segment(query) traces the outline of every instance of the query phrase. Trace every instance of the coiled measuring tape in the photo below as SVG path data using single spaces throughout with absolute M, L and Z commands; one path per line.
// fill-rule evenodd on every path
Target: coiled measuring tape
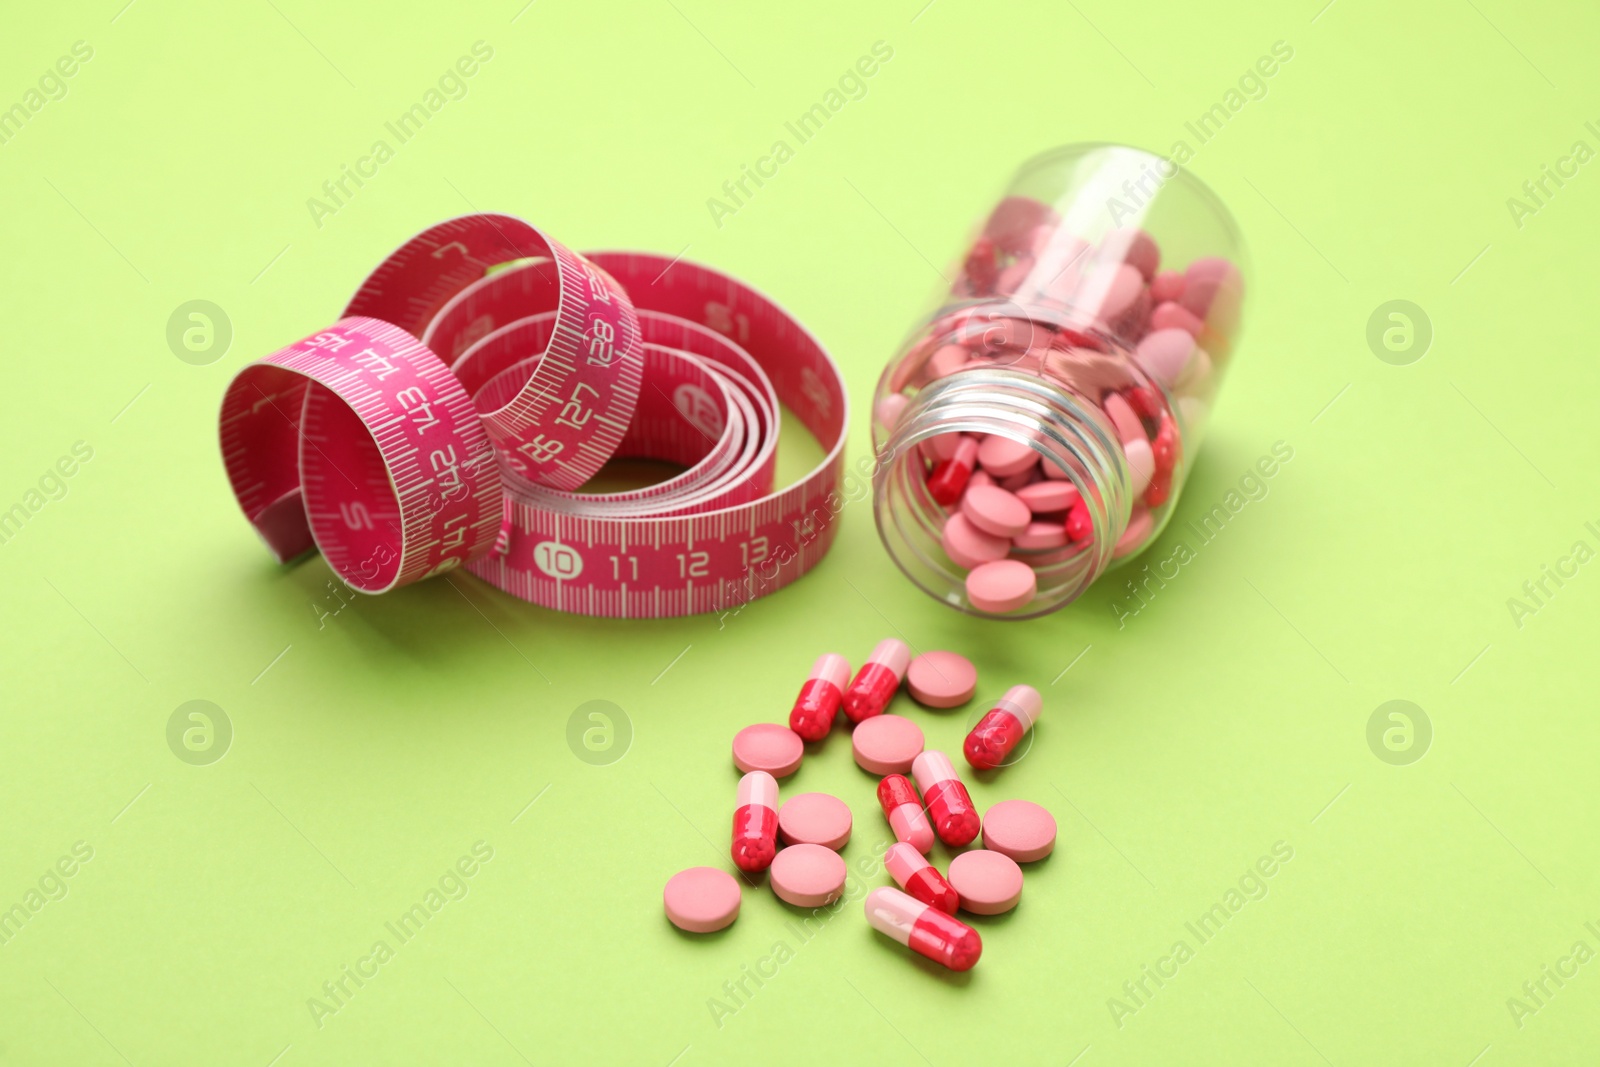
M 240 508 L 281 563 L 318 549 L 338 576 L 359 592 L 380 593 L 460 566 L 523 600 L 564 611 L 614 617 L 666 617 L 734 608 L 805 575 L 833 544 L 848 409 L 842 375 L 817 340 L 781 308 L 748 286 L 703 266 L 642 252 L 573 253 L 519 218 L 479 213 L 444 222 L 414 237 L 385 259 L 356 292 L 340 321 L 243 368 L 225 391 L 220 418 L 223 461 Z M 781 405 L 791 411 L 823 447 L 824 459 L 795 485 L 772 491 Z M 612 456 L 669 460 L 687 469 L 662 483 L 622 493 L 576 492 Z

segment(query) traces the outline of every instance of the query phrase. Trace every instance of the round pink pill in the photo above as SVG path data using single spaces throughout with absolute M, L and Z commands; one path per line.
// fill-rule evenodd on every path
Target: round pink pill
M 1142 495 L 1149 484 L 1155 470 L 1155 462 L 1152 447 L 1147 439 L 1141 437 L 1124 444 L 1124 452 L 1130 474 L 1129 491 L 1135 497 Z
M 1150 536 L 1153 526 L 1153 519 L 1149 510 L 1140 505 L 1133 510 L 1126 528 L 1113 549 L 1113 559 L 1120 559 L 1138 550 Z
M 996 486 L 981 486 L 968 489 L 961 501 L 962 513 L 979 529 L 999 537 L 1011 537 L 1021 532 L 1031 520 L 1031 511 L 1014 493 Z
M 958 565 L 969 570 L 984 563 L 1004 558 L 1010 547 L 1009 540 L 976 528 L 961 512 L 950 516 L 943 529 L 941 544 L 947 555 Z
M 965 584 L 968 598 L 972 605 L 980 610 L 1000 615 L 1020 608 L 1031 602 L 1037 591 L 1037 578 L 1032 568 L 1017 560 L 1000 560 L 983 564 L 969 573 Z
M 1125 444 L 1131 441 L 1147 439 L 1143 425 L 1126 400 L 1119 393 L 1109 393 L 1103 400 L 1102 405 L 1106 414 L 1113 422 L 1120 440 Z
M 959 895 L 962 909 L 975 914 L 992 915 L 1008 911 L 1018 903 L 1023 887 L 1022 871 L 1016 862 L 1002 853 L 988 850 L 971 850 L 955 856 L 949 866 L 947 878 Z
M 979 448 L 978 461 L 994 478 L 1005 478 L 1028 471 L 1038 460 L 1039 454 L 1029 446 L 1000 435 L 992 434 L 984 438 Z
M 907 670 L 906 683 L 913 698 L 925 706 L 937 708 L 955 707 L 970 700 L 976 688 L 977 670 L 970 661 L 956 653 L 945 651 L 931 651 L 918 656 L 912 660 Z
M 1019 864 L 1038 861 L 1051 853 L 1056 839 L 1057 825 L 1052 815 L 1041 806 L 1025 800 L 1014 799 L 998 802 L 984 814 L 982 826 L 982 840 L 986 849 L 1006 855 Z
M 1163 385 L 1170 387 L 1179 377 L 1195 348 L 1194 338 L 1187 330 L 1170 327 L 1165 329 L 1156 329 L 1146 335 L 1137 346 L 1136 357 L 1141 366 Z
M 691 933 L 709 933 L 725 928 L 737 918 L 740 909 L 741 893 L 737 880 L 725 871 L 710 867 L 693 867 L 674 874 L 666 883 L 663 894 L 666 916 L 676 927 Z
M 844 802 L 829 794 L 815 792 L 796 795 L 783 803 L 779 811 L 779 830 L 786 845 L 815 844 L 837 851 L 845 846 L 851 836 L 852 818 L 850 808 Z
M 865 719 L 854 727 L 851 734 L 854 759 L 863 770 L 880 777 L 892 773 L 909 774 L 912 762 L 924 750 L 925 742 L 923 733 L 916 723 L 903 717 L 890 714 L 883 714 Z
M 1063 547 L 1069 542 L 1064 524 L 1059 518 L 1053 521 L 1037 521 L 1030 523 L 1028 527 L 1012 541 L 1013 548 L 1027 550 L 1045 550 Z
M 745 727 L 734 736 L 732 747 L 734 763 L 742 773 L 760 770 L 779 778 L 793 774 L 799 767 L 804 754 L 804 741 L 788 727 L 776 724 L 761 723 Z
M 888 429 L 892 429 L 909 403 L 909 398 L 903 394 L 897 392 L 886 395 L 876 405 L 875 414 L 880 424 Z
M 1031 484 L 1016 491 L 1016 496 L 1026 504 L 1035 515 L 1056 512 L 1063 512 L 1069 509 L 1079 496 L 1077 489 L 1071 483 L 1057 480 L 1046 480 Z
M 814 908 L 829 904 L 841 896 L 847 876 L 846 862 L 833 850 L 817 844 L 795 844 L 780 850 L 769 869 L 772 888 L 781 899 L 797 907 Z
M 958 345 L 947 345 L 939 349 L 930 357 L 925 371 L 930 379 L 944 377 L 961 368 L 968 358 L 966 349 Z
M 922 441 L 919 447 L 926 457 L 936 463 L 953 458 L 964 438 L 964 434 L 951 432 L 938 434 Z

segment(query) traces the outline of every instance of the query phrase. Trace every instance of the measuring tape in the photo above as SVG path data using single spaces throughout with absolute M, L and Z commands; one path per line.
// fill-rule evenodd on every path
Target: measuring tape
M 824 556 L 833 541 L 848 410 L 842 375 L 814 336 L 756 290 L 708 268 L 643 252 L 574 253 L 519 218 L 479 213 L 438 224 L 404 243 L 363 282 L 339 322 L 242 369 L 225 391 L 219 425 L 225 467 L 240 508 L 281 563 L 316 548 L 351 588 L 377 594 L 461 566 L 518 598 L 558 610 L 613 617 L 664 617 L 735 608 L 801 577 Z M 772 492 L 782 404 L 821 443 L 825 458 L 795 485 Z M 602 494 L 576 492 L 611 457 L 661 459 L 686 467 L 680 475 L 641 489 Z

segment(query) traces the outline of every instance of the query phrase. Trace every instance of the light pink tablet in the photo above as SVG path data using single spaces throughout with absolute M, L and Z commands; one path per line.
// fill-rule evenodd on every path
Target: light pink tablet
M 969 570 L 983 563 L 1004 558 L 1010 547 L 1009 538 L 999 537 L 977 528 L 962 514 L 958 512 L 947 518 L 941 537 L 941 545 L 950 559 L 958 565 Z M 969 493 L 973 490 L 969 481 Z
M 1003 854 L 1020 864 L 1038 861 L 1052 853 L 1058 828 L 1052 815 L 1042 807 L 1027 800 L 1013 799 L 1000 802 L 992 806 L 983 817 L 982 838 L 985 849 Z
M 923 751 L 925 743 L 923 732 L 913 721 L 896 715 L 884 714 L 864 719 L 852 732 L 852 747 L 855 760 L 862 769 L 875 775 L 882 776 L 894 773 L 909 774 L 912 761 Z
M 1031 602 L 1037 591 L 1037 578 L 1032 568 L 1018 560 L 1001 560 L 982 564 L 968 574 L 965 585 L 969 601 L 980 610 L 1000 614 L 1016 610 Z
M 996 478 L 1005 478 L 1024 473 L 1034 466 L 1039 457 L 1038 453 L 1027 445 L 999 435 L 988 435 L 979 446 L 978 461 L 986 471 Z
M 1113 422 L 1120 440 L 1125 444 L 1133 441 L 1148 440 L 1141 422 L 1128 403 L 1120 394 L 1110 392 L 1101 403 L 1106 414 Z
M 963 440 L 963 434 L 956 432 L 948 432 L 935 435 L 922 441 L 919 447 L 926 457 L 936 463 L 952 458 Z
M 979 529 L 996 536 L 1011 537 L 1021 532 L 1031 520 L 1031 511 L 1015 494 L 997 486 L 981 486 L 968 489 L 961 501 L 962 513 Z
M 796 795 L 783 803 L 779 811 L 779 831 L 787 845 L 808 844 L 820 845 L 836 851 L 844 846 L 851 836 L 852 820 L 850 808 L 844 802 L 829 794 L 815 792 Z
M 1138 506 L 1133 509 L 1128 524 L 1113 550 L 1113 559 L 1120 559 L 1136 551 L 1148 540 L 1153 528 L 1153 519 L 1148 509 L 1142 506 Z
M 915 700 L 928 707 L 941 708 L 955 707 L 970 700 L 976 688 L 977 670 L 970 661 L 956 653 L 945 651 L 931 651 L 918 656 L 910 662 L 906 678 L 908 689 Z
M 1136 358 L 1143 367 L 1164 386 L 1172 387 L 1187 364 L 1195 347 L 1194 337 L 1187 331 L 1177 327 L 1150 331 L 1138 344 Z
M 1037 481 L 1018 490 L 1015 495 L 1036 515 L 1055 512 L 1065 512 L 1079 497 L 1078 491 L 1070 482 L 1057 480 Z
M 780 849 L 769 870 L 773 890 L 781 899 L 797 907 L 814 908 L 831 903 L 842 894 L 847 875 L 846 862 L 833 850 L 817 844 L 797 844 Z
M 734 762 L 741 772 L 764 771 L 778 778 L 793 774 L 799 767 L 804 754 L 804 741 L 788 727 L 776 724 L 760 723 L 745 727 L 734 736 L 732 747 Z
M 708 933 L 723 929 L 732 923 L 739 914 L 741 894 L 737 880 L 729 873 L 713 867 L 693 867 L 676 873 L 666 883 L 663 894 L 666 916 L 676 927 L 691 933 Z
M 950 863 L 947 878 L 959 895 L 962 909 L 976 914 L 991 915 L 1003 913 L 1017 905 L 1023 886 L 1022 871 L 1016 862 L 1002 853 L 986 850 L 971 850 L 955 856 Z
M 1031 522 L 1024 531 L 1012 540 L 1013 549 L 1042 550 L 1064 547 L 1068 540 L 1064 524 L 1060 519 Z
M 1124 443 L 1124 451 L 1130 474 L 1129 491 L 1135 497 L 1142 495 L 1149 484 L 1155 469 L 1155 462 L 1151 445 L 1147 439 L 1141 437 Z
M 890 393 L 877 403 L 875 410 L 875 414 L 879 422 L 887 429 L 893 429 L 902 413 L 909 403 L 909 398 L 901 393 Z

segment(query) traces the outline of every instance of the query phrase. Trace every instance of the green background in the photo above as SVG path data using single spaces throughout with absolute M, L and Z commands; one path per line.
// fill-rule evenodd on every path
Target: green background
M 1600 165 L 1584 166 L 1519 226 L 1506 203 L 1600 121 L 1593 9 L 1492 0 L 1195 5 L 931 3 L 469 2 L 432 6 L 100 0 L 9 13 L 0 106 L 9 106 L 80 39 L 94 54 L 0 151 L 7 391 L 0 508 L 19 502 L 78 440 L 94 454 L 0 551 L 5 761 L 0 781 L 0 908 L 20 902 L 78 841 L 94 853 L 0 950 L 0 1063 L 980 1063 L 1178 1063 L 1591 1063 L 1600 1030 L 1600 962 L 1588 962 L 1520 1020 L 1506 1003 L 1600 929 L 1594 654 L 1600 565 L 1586 564 L 1518 625 L 1506 602 L 1582 540 L 1599 549 L 1592 304 Z M 321 560 L 277 569 L 236 510 L 216 452 L 214 417 L 225 381 L 248 361 L 327 323 L 378 258 L 427 223 L 479 208 L 525 215 L 572 245 L 681 252 L 749 279 L 794 310 L 838 356 L 853 392 L 851 460 L 866 453 L 869 390 L 968 231 L 1020 160 L 1057 143 L 1110 138 L 1166 150 L 1278 40 L 1294 55 L 1190 162 L 1237 214 L 1254 262 L 1244 335 L 1205 447 L 1159 558 L 1279 440 L 1294 454 L 1243 512 L 1120 627 L 1113 579 L 1061 614 L 1017 626 L 974 620 L 936 606 L 888 565 L 865 505 L 846 509 L 836 549 L 814 574 L 733 618 L 627 622 L 568 617 L 526 606 L 465 575 L 339 606 Z M 981 702 L 1022 681 L 1047 694 L 1035 749 L 974 794 L 1040 800 L 1059 817 L 1060 841 L 1011 916 L 979 922 L 987 951 L 974 973 L 952 979 L 869 932 L 854 902 L 804 944 L 784 924 L 799 915 L 758 885 L 725 935 L 694 940 L 663 921 L 660 886 L 679 867 L 724 862 L 736 728 L 783 717 L 813 657 L 832 649 L 856 662 L 890 634 L 975 659 Z M 895 56 L 748 204 L 716 227 L 705 203 L 881 39 Z M 494 58 L 335 215 L 315 224 L 305 203 L 481 39 Z M 869 863 L 887 829 L 840 733 L 785 788 L 838 792 L 858 817 L 847 859 Z M 197 698 L 224 708 L 234 733 L 224 759 L 201 767 L 176 759 L 165 732 L 175 708 Z M 224 308 L 234 335 L 225 357 L 194 367 L 168 349 L 167 318 L 195 298 Z M 1368 347 L 1368 318 L 1395 298 L 1420 305 L 1434 334 L 1422 359 L 1395 367 Z M 588 700 L 612 701 L 632 727 L 622 759 L 592 766 L 568 748 L 568 717 Z M 1203 946 L 1186 929 L 1280 841 L 1294 856 Z M 492 856 L 408 943 L 385 930 L 481 840 Z M 384 939 L 394 956 L 320 1027 L 306 1002 Z M 1432 726 L 1397 757 L 1367 741 L 1375 708 L 1411 700 Z M 707 1002 L 782 941 L 793 955 L 719 1027 Z M 1194 956 L 1139 1005 L 1122 990 L 1182 938 Z M 913 714 L 937 746 L 956 747 L 971 710 Z M 815 450 L 787 438 L 787 472 Z

